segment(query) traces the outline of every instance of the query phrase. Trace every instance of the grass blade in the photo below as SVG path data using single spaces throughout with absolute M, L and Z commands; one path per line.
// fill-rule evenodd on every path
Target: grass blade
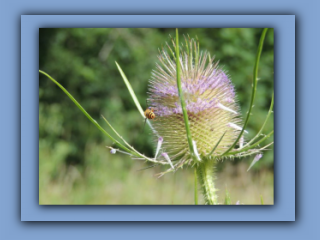
M 224 205 L 231 205 L 231 198 L 229 193 L 226 189 L 225 196 L 225 198 Z

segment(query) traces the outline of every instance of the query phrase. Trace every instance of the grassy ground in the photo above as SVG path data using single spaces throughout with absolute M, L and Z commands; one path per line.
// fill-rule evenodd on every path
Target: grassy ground
M 153 175 L 165 169 L 157 167 L 141 171 L 137 171 L 147 166 L 144 162 L 134 162 L 129 157 L 121 155 L 111 155 L 108 150 L 101 146 L 86 146 L 85 167 L 67 166 L 59 160 L 63 155 L 63 146 L 56 147 L 52 149 L 46 147 L 40 141 L 39 203 L 44 205 L 59 204 L 89 204 L 93 205 L 100 204 L 194 204 L 194 173 L 192 169 L 185 169 L 177 171 L 175 174 L 170 173 L 159 179 Z M 238 200 L 243 204 L 260 204 L 260 195 L 262 195 L 264 200 L 264 204 L 273 204 L 273 173 L 266 170 L 261 170 L 257 172 L 251 171 L 247 174 L 246 170 L 250 163 L 251 159 L 247 159 L 236 165 L 229 162 L 223 163 L 223 169 L 217 173 L 217 186 L 219 190 L 219 202 L 224 203 L 225 190 L 228 190 L 233 204 Z M 199 192 L 199 204 L 203 203 L 200 191 Z

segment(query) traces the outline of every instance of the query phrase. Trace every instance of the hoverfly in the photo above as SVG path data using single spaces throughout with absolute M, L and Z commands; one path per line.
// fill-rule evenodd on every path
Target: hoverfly
M 147 119 L 153 120 L 156 116 L 154 112 L 154 109 L 152 107 L 148 107 L 145 111 L 144 113 L 145 117 L 145 120 L 143 129 L 144 129 Z
M 154 109 L 152 107 L 148 107 L 145 111 L 144 114 L 146 118 L 147 119 L 151 119 L 151 120 L 155 118 L 156 114 L 155 116 Z

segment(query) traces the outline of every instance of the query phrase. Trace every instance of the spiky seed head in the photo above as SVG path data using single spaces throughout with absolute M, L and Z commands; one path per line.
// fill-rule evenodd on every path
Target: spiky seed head
M 190 127 L 192 138 L 196 144 L 198 153 L 201 157 L 207 156 L 214 147 L 224 133 L 226 133 L 212 156 L 217 156 L 225 151 L 233 144 L 241 130 L 242 122 L 240 115 L 240 109 L 236 99 L 234 87 L 226 73 L 222 69 L 218 67 L 218 63 L 213 61 L 207 52 L 200 52 L 196 41 L 192 39 L 187 39 L 185 48 L 181 47 L 180 53 L 181 81 Z M 162 148 L 164 152 L 169 155 L 175 166 L 179 167 L 186 163 L 192 163 L 193 159 L 189 150 L 184 120 L 178 92 L 176 77 L 176 66 L 174 53 L 175 45 L 173 40 L 173 50 L 169 47 L 170 51 L 162 50 L 158 56 L 159 60 L 149 82 L 148 91 L 148 105 L 152 107 L 157 117 L 153 124 L 154 128 L 163 139 Z M 157 141 L 157 135 L 154 140 Z

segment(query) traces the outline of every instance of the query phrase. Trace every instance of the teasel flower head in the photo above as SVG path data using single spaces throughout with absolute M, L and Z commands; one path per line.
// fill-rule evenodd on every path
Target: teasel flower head
M 128 155 L 134 160 L 142 160 L 159 165 L 169 166 L 168 170 L 159 174 L 159 178 L 168 172 L 175 171 L 186 164 L 194 166 L 199 183 L 202 189 L 206 204 L 218 204 L 217 190 L 214 185 L 215 176 L 213 172 L 215 161 L 227 158 L 242 157 L 252 155 L 256 155 L 248 170 L 262 157 L 261 152 L 274 143 L 272 142 L 260 148 L 260 144 L 273 134 L 273 130 L 267 134 L 262 134 L 268 119 L 273 112 L 274 94 L 272 98 L 269 111 L 264 122 L 256 136 L 246 142 L 243 134 L 247 132 L 245 128 L 250 117 L 257 87 L 258 67 L 267 28 L 262 32 L 259 44 L 254 69 L 251 99 L 245 120 L 242 121 L 234 87 L 228 75 L 210 56 L 208 52 L 200 52 L 198 42 L 189 38 L 185 38 L 185 46 L 179 50 L 179 38 L 178 29 L 176 29 L 176 44 L 173 40 L 173 47 L 167 46 L 168 52 L 164 49 L 160 51 L 158 64 L 152 74 L 148 89 L 147 110 L 144 112 L 127 78 L 118 63 L 116 64 L 133 100 L 144 120 L 150 127 L 157 145 L 154 157 L 148 157 L 139 152 L 124 139 L 112 126 L 105 117 L 101 116 L 117 138 L 112 136 L 98 124 L 73 97 L 67 90 L 48 74 L 40 70 L 38 71 L 45 75 L 61 88 L 77 106 L 102 133 L 112 141 L 114 146 L 107 146 L 112 154 L 120 153 Z
M 158 134 L 163 137 L 162 150 L 168 154 L 177 167 L 192 163 L 199 160 L 208 155 L 219 140 L 223 136 L 215 151 L 214 155 L 218 160 L 224 158 L 219 156 L 227 150 L 234 142 L 237 138 L 242 128 L 243 123 L 241 117 L 240 108 L 236 96 L 235 89 L 229 77 L 226 73 L 210 56 L 208 52 L 199 52 L 199 44 L 193 39 L 186 39 L 186 44 L 185 48 L 181 48 L 180 54 L 181 78 L 181 84 L 185 102 L 196 157 L 194 158 L 189 150 L 184 119 L 178 92 L 177 83 L 176 62 L 174 54 L 170 55 L 171 49 L 168 44 L 168 51 L 164 50 L 160 51 L 159 57 L 159 62 L 152 74 L 148 90 L 148 105 L 152 107 L 157 117 L 153 123 L 153 127 Z

